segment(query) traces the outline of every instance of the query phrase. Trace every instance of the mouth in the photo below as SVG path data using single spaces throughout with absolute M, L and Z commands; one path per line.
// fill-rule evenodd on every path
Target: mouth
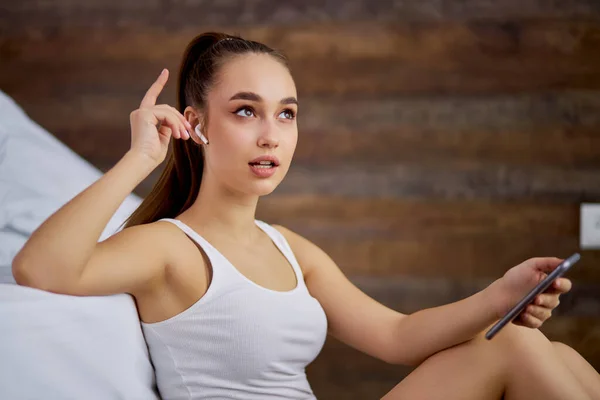
M 274 162 L 270 161 L 262 161 L 260 162 L 251 162 L 248 164 L 252 167 L 258 168 L 261 169 L 268 169 L 277 167 L 277 166 Z
M 268 178 L 272 176 L 276 173 L 278 167 L 277 164 L 271 161 L 263 161 L 259 162 L 252 162 L 248 164 L 252 173 L 256 176 L 260 178 Z

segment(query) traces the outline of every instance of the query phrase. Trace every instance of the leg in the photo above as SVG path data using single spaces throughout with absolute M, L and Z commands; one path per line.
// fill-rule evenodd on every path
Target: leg
M 568 345 L 558 342 L 552 342 L 554 348 L 559 356 L 564 362 L 587 392 L 593 399 L 600 399 L 600 375 L 581 355 Z
M 488 341 L 481 335 L 472 340 L 433 355 L 419 366 L 381 400 L 388 400 L 421 398 L 435 400 L 463 400 L 500 399 L 513 400 L 517 399 L 534 400 L 538 399 L 551 400 L 577 399 L 586 400 L 590 399 L 580 384 L 558 356 L 551 344 L 540 331 L 517 326 L 511 324 L 502 330 L 492 341 Z
M 498 346 L 484 346 L 484 338 L 478 337 L 470 341 L 447 349 L 431 356 L 418 366 L 386 395 L 380 400 L 409 400 L 416 399 L 439 400 L 497 400 L 502 397 L 507 379 L 508 358 L 503 355 Z M 499 340 L 503 330 L 494 340 Z

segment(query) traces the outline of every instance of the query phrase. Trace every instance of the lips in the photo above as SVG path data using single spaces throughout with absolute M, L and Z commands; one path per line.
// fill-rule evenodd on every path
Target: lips
M 263 165 L 270 161 L 271 165 L 275 167 L 280 165 L 280 163 L 277 157 L 272 155 L 265 155 L 256 158 L 248 163 L 250 164 L 248 165 L 254 165 L 263 164 Z
M 249 167 L 252 173 L 256 176 L 260 178 L 268 178 L 274 175 L 277 171 L 278 167 L 272 164 L 249 164 Z

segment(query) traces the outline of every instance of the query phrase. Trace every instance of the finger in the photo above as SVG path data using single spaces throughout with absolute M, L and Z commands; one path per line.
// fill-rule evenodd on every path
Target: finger
M 569 292 L 572 288 L 572 283 L 569 279 L 565 278 L 557 278 L 544 292 L 544 293 L 555 294 L 559 294 L 557 295 L 563 294 Z
M 173 125 L 172 125 L 167 122 L 165 122 L 161 124 L 159 129 L 158 130 L 159 133 L 168 137 L 171 136 L 174 138 L 179 139 L 181 134 L 179 130 L 177 128 L 173 128 Z
M 558 278 L 553 282 L 552 287 L 561 293 L 565 293 L 571 290 L 572 286 L 572 282 L 567 278 Z
M 175 108 L 166 104 L 156 105 L 155 107 L 163 109 L 172 112 L 175 117 L 179 119 L 182 125 L 181 129 L 182 131 L 183 136 L 189 138 L 189 134 L 188 129 L 192 129 L 191 125 L 179 111 Z
M 532 316 L 541 321 L 544 321 L 551 317 L 551 309 L 546 308 L 544 307 L 533 305 L 528 305 L 524 314 L 527 314 L 531 316 Z
M 181 117 L 183 116 L 174 108 L 169 106 L 169 110 L 179 123 L 180 138 L 186 140 L 190 138 L 190 135 L 185 125 L 185 119 Z
M 556 294 L 545 293 L 537 296 L 536 297 L 533 303 L 535 305 L 543 307 L 552 309 L 557 307 L 560 303 L 558 294 Z
M 170 122 L 170 126 L 174 124 L 174 128 L 172 129 L 173 137 L 186 140 L 189 138 L 189 134 L 188 134 L 186 129 L 178 115 L 175 109 L 167 105 L 159 105 L 153 107 L 153 110 L 159 110 L 162 115 L 168 116 Z
M 160 123 L 161 127 L 164 126 L 168 127 L 171 131 L 173 138 L 182 138 L 182 127 L 177 117 L 170 111 L 162 109 L 153 108 L 152 112 L 158 123 Z
M 143 107 L 150 107 L 155 105 L 158 97 L 167 81 L 169 73 L 167 69 L 163 69 L 163 70 L 160 74 L 157 79 L 150 87 L 143 98 L 140 104 L 140 108 Z
M 169 137 L 171 134 L 172 136 L 172 130 L 168 126 L 162 125 L 159 129 L 159 133 L 163 135 Z
M 192 127 L 190 123 L 185 117 L 182 113 L 179 112 L 175 107 L 169 106 L 179 117 L 184 125 L 186 129 L 192 129 Z
M 543 321 L 539 319 L 528 313 L 522 313 L 519 318 L 521 321 L 521 325 L 536 329 L 537 328 L 541 327 L 543 323 Z
M 564 260 L 559 258 L 553 257 L 537 257 L 529 260 L 534 266 L 538 270 L 547 273 L 551 272 Z

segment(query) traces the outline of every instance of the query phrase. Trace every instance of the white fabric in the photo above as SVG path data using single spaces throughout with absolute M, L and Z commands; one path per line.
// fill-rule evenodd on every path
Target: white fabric
M 34 230 L 55 211 L 102 176 L 102 172 L 81 157 L 29 118 L 17 104 L 0 90 L 0 283 L 14 283 L 11 268 L 12 260 Z M 141 199 L 132 193 L 122 204 L 106 226 L 99 240 L 103 240 L 117 231 L 120 225 L 141 203 Z
M 20 400 L 39 399 L 99 399 L 158 399 L 154 376 L 133 298 L 126 294 L 111 296 L 83 297 L 61 295 L 16 285 L 11 270 L 12 260 L 33 231 L 51 214 L 103 174 L 30 119 L 14 101 L 0 91 L 0 399 Z M 132 194 L 123 203 L 105 228 L 99 240 L 103 240 L 112 234 L 140 203 L 142 199 Z
M 0 284 L 0 398 L 10 400 L 31 399 L 66 400 L 157 399 L 153 370 L 149 360 L 133 299 L 127 294 L 102 297 L 77 297 L 57 294 L 11 284 Z
M 256 224 L 267 233 L 292 266 L 296 274 L 298 284 L 293 290 L 285 292 L 274 291 L 260 286 L 247 278 L 201 236 L 179 220 L 164 218 L 179 227 L 205 251 L 212 266 L 212 281 L 207 291 L 199 301 L 181 313 L 164 321 L 142 325 L 155 369 L 160 396 L 165 400 L 202 399 L 232 399 L 255 400 L 278 399 L 315 399 L 305 373 L 305 367 L 315 359 L 321 350 L 327 334 L 327 319 L 318 301 L 310 295 L 304 283 L 302 272 L 287 241 L 276 229 L 257 219 Z

